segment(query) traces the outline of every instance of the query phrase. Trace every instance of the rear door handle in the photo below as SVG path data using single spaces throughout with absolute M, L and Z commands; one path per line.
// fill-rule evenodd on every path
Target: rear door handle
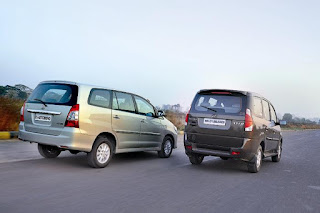
M 141 123 L 146 123 L 146 121 L 145 120 L 141 120 Z
M 112 118 L 116 119 L 120 119 L 121 118 L 117 115 L 116 115 Z

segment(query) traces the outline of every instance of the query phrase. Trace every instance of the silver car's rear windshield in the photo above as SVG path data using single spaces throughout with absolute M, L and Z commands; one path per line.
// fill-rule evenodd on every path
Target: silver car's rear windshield
M 209 113 L 232 115 L 245 115 L 246 103 L 246 96 L 242 95 L 234 95 L 214 94 L 207 93 L 205 94 L 197 94 L 194 100 L 191 108 L 191 112 L 204 113 Z
M 78 86 L 74 85 L 62 84 L 49 83 L 45 83 L 43 84 L 39 84 L 35 89 L 30 96 L 27 101 L 27 103 L 40 103 L 60 105 L 66 105 L 71 106 L 76 104 L 77 102 L 78 90 Z

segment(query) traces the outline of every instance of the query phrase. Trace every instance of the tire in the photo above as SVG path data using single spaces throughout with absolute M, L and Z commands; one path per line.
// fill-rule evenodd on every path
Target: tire
M 228 160 L 230 158 L 226 157 L 219 157 L 223 160 Z
M 58 147 L 46 145 L 40 144 L 38 144 L 38 150 L 41 156 L 43 156 L 45 158 L 55 158 L 59 156 L 61 152 L 61 151 Z
M 272 156 L 272 161 L 275 162 L 279 162 L 281 160 L 282 150 L 282 142 L 280 141 L 278 145 L 277 151 L 277 155 L 276 156 Z
M 173 148 L 173 142 L 171 138 L 172 137 L 166 136 L 163 141 L 161 146 L 161 150 L 159 151 L 158 152 L 158 156 L 161 158 L 169 158 L 171 156 Z
M 69 150 L 70 153 L 75 155 L 79 153 L 79 151 L 73 150 Z
M 99 137 L 95 142 L 91 151 L 87 155 L 87 161 L 89 165 L 90 166 L 94 168 L 103 168 L 107 166 L 110 162 L 114 154 L 114 144 L 111 142 L 110 142 L 108 138 L 103 137 Z
M 189 157 L 190 162 L 194 165 L 198 165 L 202 163 L 204 158 L 204 157 L 203 155 L 195 154 L 190 154 Z
M 252 173 L 256 173 L 260 171 L 261 165 L 262 163 L 263 153 L 261 145 L 260 145 L 257 150 L 257 151 L 253 160 L 253 162 L 249 162 L 248 165 L 248 171 Z

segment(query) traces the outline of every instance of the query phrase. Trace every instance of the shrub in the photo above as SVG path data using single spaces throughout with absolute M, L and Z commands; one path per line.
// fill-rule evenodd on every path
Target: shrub
M 4 97 L 0 97 L 0 131 L 17 131 L 18 129 L 20 118 L 20 110 L 24 102 L 25 101 Z
M 166 118 L 170 121 L 176 126 L 178 130 L 183 131 L 185 126 L 185 114 L 180 112 L 176 112 L 168 110 L 164 113 L 166 113 Z

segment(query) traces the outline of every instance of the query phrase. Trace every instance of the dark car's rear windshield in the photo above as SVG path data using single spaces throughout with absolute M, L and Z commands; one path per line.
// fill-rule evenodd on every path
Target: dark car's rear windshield
M 47 104 L 63 105 L 67 105 L 71 106 L 76 104 L 77 102 L 78 90 L 78 86 L 74 85 L 62 84 L 49 83 L 45 83 L 43 84 L 39 84 L 35 89 L 30 96 L 27 101 L 27 103 L 41 103 L 41 101 Z
M 209 113 L 233 115 L 245 115 L 246 101 L 246 96 L 240 94 L 234 95 L 214 94 L 208 93 L 204 93 L 206 94 L 197 94 L 192 104 L 191 111 L 191 112 L 204 113 Z

